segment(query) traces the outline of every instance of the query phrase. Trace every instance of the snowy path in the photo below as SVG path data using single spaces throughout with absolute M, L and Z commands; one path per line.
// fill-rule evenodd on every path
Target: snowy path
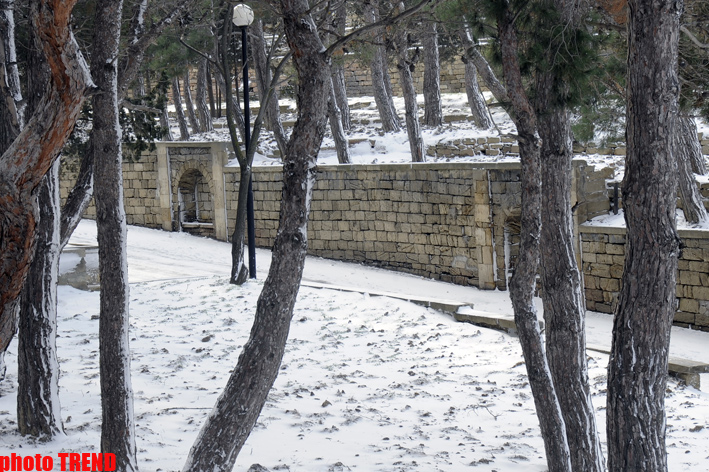
M 129 258 L 129 279 L 131 283 L 212 275 L 223 276 L 230 273 L 230 244 L 203 238 L 197 238 L 181 233 L 168 233 L 132 226 L 128 230 Z M 412 296 L 451 300 L 473 304 L 476 310 L 512 315 L 513 311 L 508 292 L 486 291 L 358 264 L 308 257 L 302 280 L 351 288 L 356 291 L 382 291 Z M 672 335 L 671 356 L 709 363 L 709 333 L 674 327 Z M 611 343 L 612 316 L 603 313 L 589 312 L 587 318 L 587 333 L 588 343 L 609 348 Z M 71 243 L 91 245 L 96 245 L 95 224 L 90 220 L 83 220 L 73 237 Z M 270 261 L 270 250 L 257 249 L 257 272 L 259 281 L 265 279 Z M 702 378 L 703 385 L 709 385 L 709 373 Z M 543 311 L 541 300 L 536 299 L 540 316 Z M 175 241 L 174 246 L 168 241 Z
M 352 293 L 301 287 L 282 368 L 256 426 L 238 458 L 235 471 L 246 472 L 251 464 L 260 463 L 273 471 L 310 472 L 381 472 L 546 471 L 543 448 L 518 339 L 505 333 L 456 322 L 449 315 L 400 300 Z M 180 471 L 190 447 L 228 377 L 249 334 L 257 298 L 263 285 L 263 271 L 258 280 L 239 287 L 227 284 L 229 245 L 180 234 L 131 227 L 129 231 L 132 369 L 139 467 L 143 472 Z M 8 378 L 0 384 L 0 454 L 51 455 L 56 459 L 60 452 L 98 452 L 101 418 L 98 365 L 98 294 L 60 285 L 57 346 L 61 370 L 60 393 L 66 436 L 44 443 L 21 437 L 16 429 L 17 347 L 13 342 L 7 354 Z M 306 277 L 331 283 L 470 301 L 484 311 L 509 310 L 508 294 L 463 288 L 351 264 L 309 258 Z M 709 395 L 670 379 L 666 394 L 669 470 L 709 470 Z M 605 437 L 605 396 L 607 355 L 589 352 L 589 375 L 601 438 Z M 73 242 L 91 244 L 96 240 L 93 222 L 82 222 Z M 62 266 L 77 265 L 78 257 L 64 254 Z M 267 268 L 268 252 L 259 252 L 261 271 Z

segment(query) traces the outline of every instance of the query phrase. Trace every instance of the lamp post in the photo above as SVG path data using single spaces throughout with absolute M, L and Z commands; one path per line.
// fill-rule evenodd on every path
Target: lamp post
M 247 27 L 253 22 L 254 16 L 253 11 L 248 5 L 241 3 L 234 6 L 232 20 L 233 24 L 241 29 L 242 33 L 242 57 L 243 71 L 244 103 L 244 118 L 245 126 L 244 135 L 245 147 L 247 154 L 250 146 L 250 114 L 249 93 L 248 70 L 248 48 Z M 249 278 L 256 279 L 255 233 L 253 190 L 251 172 L 248 184 L 247 211 L 247 224 L 248 244 L 249 266 Z

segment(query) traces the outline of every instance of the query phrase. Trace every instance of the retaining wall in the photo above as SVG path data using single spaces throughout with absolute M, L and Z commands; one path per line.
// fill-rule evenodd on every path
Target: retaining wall
M 443 163 L 318 166 L 308 229 L 310 254 L 328 258 L 367 263 L 423 276 L 486 289 L 505 289 L 518 252 L 521 183 L 518 163 Z M 230 146 L 226 143 L 158 143 L 156 152 L 144 154 L 138 162 L 124 162 L 124 191 L 127 223 L 172 231 L 183 231 L 227 241 L 234 227 L 239 183 L 239 168 L 227 166 Z M 624 230 L 583 225 L 585 221 L 610 211 L 606 180 L 612 176 L 611 169 L 596 170 L 580 158 L 574 161 L 572 197 L 579 257 L 586 280 L 586 296 L 589 309 L 611 313 L 620 287 L 624 253 Z M 681 233 L 687 247 L 680 262 L 677 323 L 709 328 L 709 238 L 704 240 L 705 232 Z M 279 166 L 254 168 L 253 181 L 256 218 L 256 245 L 270 248 L 276 235 L 282 185 L 282 170 Z M 184 221 L 185 196 L 179 198 L 186 182 L 195 182 L 195 197 L 200 206 L 199 221 Z M 66 160 L 62 169 L 61 196 L 65 199 L 76 176 L 78 164 Z M 91 218 L 96 214 L 91 206 L 86 215 Z M 196 173 L 201 177 L 199 182 L 191 180 Z
M 580 229 L 583 267 L 587 307 L 591 310 L 613 314 L 622 284 L 623 265 L 625 257 L 626 228 L 604 227 L 582 225 Z M 676 287 L 677 307 L 674 323 L 681 326 L 709 331 L 709 230 L 678 230 L 683 246 L 678 264 L 677 283 Z

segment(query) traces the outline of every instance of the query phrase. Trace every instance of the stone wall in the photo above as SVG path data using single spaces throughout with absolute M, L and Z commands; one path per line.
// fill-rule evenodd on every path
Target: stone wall
M 505 290 L 518 253 L 521 185 L 518 162 L 501 163 L 443 163 L 318 166 L 308 229 L 310 253 L 321 257 L 365 263 L 465 285 Z M 128 223 L 172 231 L 181 230 L 226 241 L 234 228 L 239 182 L 239 167 L 228 167 L 229 147 L 226 143 L 188 143 L 159 143 L 155 152 L 143 155 L 138 162 L 124 162 L 124 190 Z M 579 256 L 586 281 L 586 297 L 589 310 L 612 312 L 620 286 L 623 265 L 625 237 L 623 229 L 588 226 L 583 222 L 610 211 L 605 182 L 611 175 L 610 169 L 596 170 L 580 158 L 574 161 L 572 197 Z M 680 232 L 686 246 L 679 267 L 677 292 L 679 309 L 675 322 L 709 330 L 709 239 L 706 231 Z M 277 230 L 282 183 L 282 170 L 279 166 L 254 168 L 253 178 L 256 219 L 256 244 L 261 247 L 271 247 Z M 203 211 L 198 221 L 182 221 L 179 192 L 198 173 L 201 178 L 193 193 Z M 65 199 L 76 176 L 78 162 L 64 159 L 60 193 Z M 92 206 L 86 216 L 95 217 Z
M 345 75 L 348 97 L 373 96 L 371 81 L 371 67 L 354 60 L 346 60 L 345 65 Z M 465 93 L 465 65 L 457 55 L 454 59 L 441 64 L 440 83 L 441 93 Z M 413 76 L 417 93 L 423 93 L 423 62 L 419 61 L 415 66 Z M 392 84 L 392 90 L 395 96 L 403 96 L 399 84 L 399 74 L 392 61 L 389 73 Z M 481 82 L 480 86 L 485 87 Z
M 157 173 L 157 159 L 156 152 L 143 154 L 138 162 L 123 162 L 124 205 L 125 205 L 128 224 L 157 228 L 162 227 L 162 218 L 157 197 L 158 193 Z M 79 163 L 78 159 L 63 158 L 60 177 L 60 195 L 63 203 L 66 199 L 76 180 L 79 169 Z M 95 209 L 93 202 L 85 213 L 85 217 L 93 219 L 95 215 Z
M 590 310 L 609 313 L 614 311 L 620 290 L 625 257 L 626 228 L 603 227 L 582 225 L 580 231 L 587 306 Z M 678 230 L 683 246 L 678 264 L 676 294 L 678 303 L 674 321 L 676 325 L 709 331 L 709 230 Z

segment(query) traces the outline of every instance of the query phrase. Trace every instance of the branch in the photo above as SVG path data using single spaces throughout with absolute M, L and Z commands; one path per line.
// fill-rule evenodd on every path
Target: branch
M 336 41 L 326 49 L 325 54 L 326 56 L 330 56 L 337 50 L 350 41 L 367 32 L 380 27 L 392 25 L 413 15 L 423 9 L 426 5 L 430 4 L 434 6 L 442 0 L 421 0 L 418 4 L 392 17 L 385 18 L 379 21 L 362 27 L 342 37 Z
M 125 108 L 130 110 L 139 111 L 156 114 L 158 115 L 162 113 L 162 110 L 155 108 L 133 103 L 127 100 L 123 100 L 120 105 Z
M 686 27 L 682 25 L 681 27 L 680 25 L 680 31 L 681 31 L 698 47 L 702 49 L 709 49 L 709 43 L 705 44 L 700 42 L 698 38 Z

